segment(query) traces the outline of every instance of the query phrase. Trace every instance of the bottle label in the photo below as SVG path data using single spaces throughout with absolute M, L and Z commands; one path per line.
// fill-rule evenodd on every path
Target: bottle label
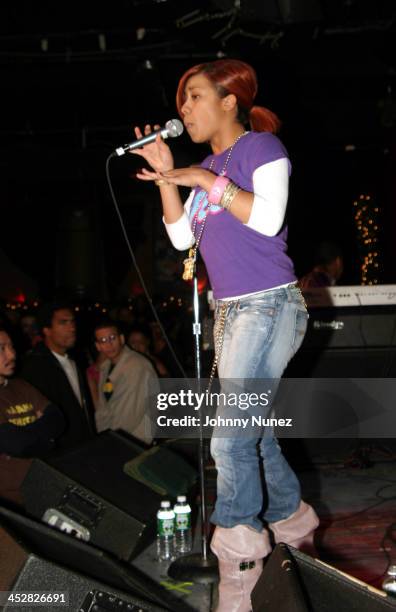
M 170 536 L 174 535 L 174 520 L 172 519 L 158 519 L 157 522 L 157 532 L 159 536 Z
M 182 531 L 190 529 L 191 525 L 191 517 L 190 513 L 177 513 L 175 518 L 176 528 L 177 530 Z

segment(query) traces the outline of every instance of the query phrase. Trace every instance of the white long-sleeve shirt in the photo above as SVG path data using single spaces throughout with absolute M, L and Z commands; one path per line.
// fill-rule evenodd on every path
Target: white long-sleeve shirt
M 280 230 L 284 221 L 288 197 L 289 172 L 288 161 L 285 157 L 258 167 L 253 174 L 254 199 L 250 216 L 246 226 L 264 235 L 275 236 Z M 193 245 L 195 240 L 190 224 L 189 217 L 190 208 L 194 195 L 194 190 L 192 190 L 184 206 L 184 212 L 176 222 L 170 224 L 164 223 L 168 235 L 174 247 L 182 251 L 187 249 Z

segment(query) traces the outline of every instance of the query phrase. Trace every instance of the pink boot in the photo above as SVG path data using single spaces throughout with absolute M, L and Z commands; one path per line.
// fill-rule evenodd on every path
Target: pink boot
M 314 531 L 319 524 L 319 520 L 315 512 L 311 506 L 302 501 L 296 512 L 286 519 L 269 524 L 270 528 L 273 532 L 276 543 L 283 542 L 301 550 L 306 553 L 312 556 L 317 556 L 314 544 Z
M 218 558 L 220 575 L 219 592 L 219 602 L 215 612 L 249 612 L 251 608 L 250 594 L 262 571 L 263 563 L 262 559 L 271 552 L 271 546 L 269 540 L 269 535 L 267 531 L 258 532 L 245 525 L 238 525 L 231 528 L 216 527 L 211 544 L 211 548 Z

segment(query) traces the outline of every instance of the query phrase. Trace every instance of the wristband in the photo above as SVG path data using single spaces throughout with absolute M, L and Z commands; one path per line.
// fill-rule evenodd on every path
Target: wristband
M 208 195 L 208 201 L 210 204 L 219 205 L 225 189 L 230 182 L 230 180 L 224 176 L 218 176 L 215 180 L 210 191 Z

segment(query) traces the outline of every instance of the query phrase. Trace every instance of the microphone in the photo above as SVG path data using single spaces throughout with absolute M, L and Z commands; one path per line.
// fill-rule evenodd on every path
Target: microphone
M 162 139 L 165 139 L 169 137 L 177 137 L 181 135 L 184 129 L 183 125 L 181 121 L 177 119 L 172 119 L 167 121 L 164 127 L 154 131 L 148 135 L 145 136 L 131 143 L 126 144 L 116 149 L 115 152 L 118 156 L 123 156 L 126 152 L 131 151 L 137 148 L 140 148 L 154 141 L 159 133 Z

